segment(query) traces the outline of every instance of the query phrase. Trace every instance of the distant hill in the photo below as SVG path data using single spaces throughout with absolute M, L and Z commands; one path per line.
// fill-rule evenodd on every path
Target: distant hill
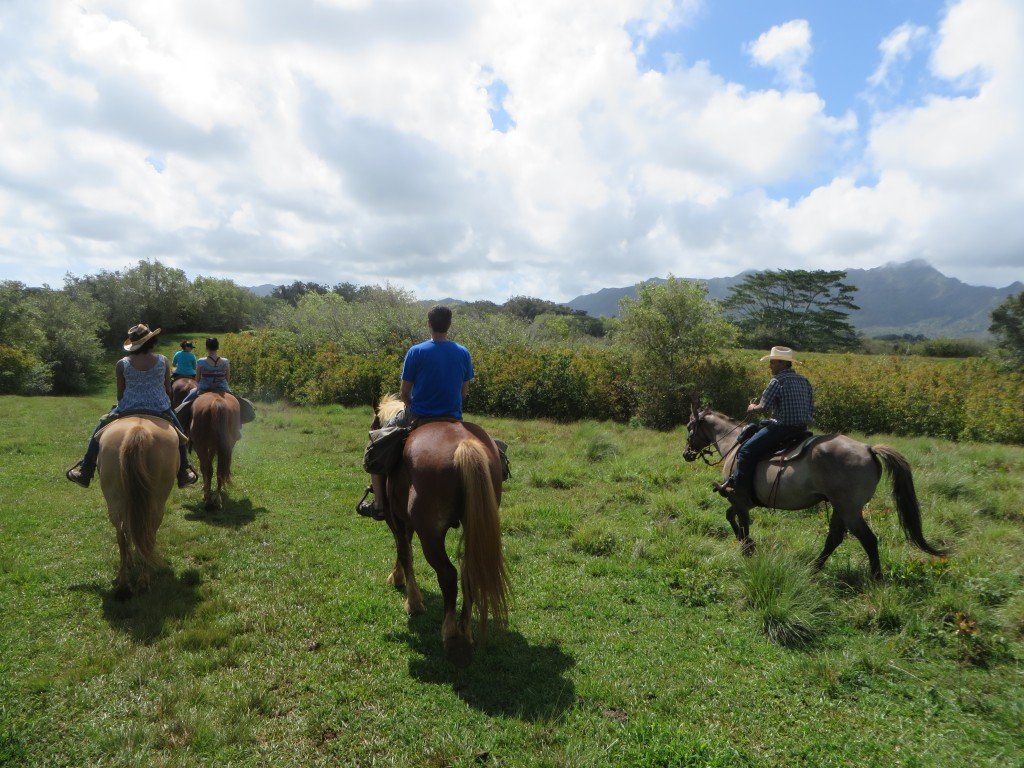
M 280 286 L 273 284 L 264 284 L 256 286 L 251 286 L 247 287 L 248 290 L 258 296 L 263 297 L 270 296 L 273 292 L 273 291 Z
M 986 336 L 992 310 L 1008 297 L 1024 290 L 1024 284 L 1019 281 L 1002 288 L 996 288 L 968 285 L 955 278 L 947 277 L 922 259 L 899 264 L 891 264 L 871 269 L 848 269 L 846 281 L 859 289 L 852 299 L 861 309 L 850 313 L 851 322 L 860 331 L 870 336 L 892 333 L 922 334 L 928 337 L 981 338 Z M 613 317 L 618 315 L 618 303 L 624 296 L 636 297 L 636 286 L 619 288 L 606 288 L 594 293 L 579 296 L 568 302 L 567 306 L 585 311 L 592 315 Z M 709 298 L 722 299 L 727 296 L 730 287 L 739 283 L 748 272 L 731 277 L 706 280 Z M 654 277 L 654 282 L 665 282 Z

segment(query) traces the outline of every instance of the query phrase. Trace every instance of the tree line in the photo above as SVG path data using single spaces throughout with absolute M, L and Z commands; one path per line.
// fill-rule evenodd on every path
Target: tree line
M 107 375 L 109 350 L 117 348 L 127 328 L 139 321 L 171 331 L 192 330 L 231 332 L 260 327 L 302 336 L 299 346 L 312 353 L 317 344 L 344 337 L 343 347 L 351 354 L 376 354 L 393 347 L 397 355 L 423 334 L 422 303 L 400 288 L 343 282 L 332 286 L 302 280 L 278 287 L 265 298 L 231 281 L 200 276 L 190 281 L 182 270 L 143 260 L 131 268 L 83 276 L 67 275 L 63 289 L 32 288 L 10 281 L 0 283 L 0 393 L 76 393 L 90 390 Z M 502 304 L 486 301 L 456 304 L 457 330 L 479 347 L 526 346 L 574 348 L 584 345 L 616 346 L 628 360 L 645 423 L 669 425 L 684 392 L 700 388 L 692 375 L 694 360 L 708 358 L 729 347 L 766 348 L 780 343 L 801 351 L 861 351 L 865 343 L 849 322 L 856 288 L 844 282 L 845 272 L 837 270 L 770 270 L 746 276 L 722 303 L 708 299 L 703 283 L 671 277 L 663 284 L 640 284 L 636 298 L 623 299 L 619 318 L 599 318 L 544 299 L 515 295 Z M 992 331 L 1004 366 L 1024 370 L 1024 293 L 1007 299 L 992 315 Z M 918 347 L 941 357 L 979 354 L 978 346 L 954 340 L 913 340 Z

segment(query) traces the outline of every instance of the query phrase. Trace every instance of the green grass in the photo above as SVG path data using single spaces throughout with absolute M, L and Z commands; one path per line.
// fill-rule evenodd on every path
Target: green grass
M 948 561 L 931 560 L 904 543 L 887 494 L 880 491 L 867 510 L 880 541 L 885 583 L 867 581 L 866 558 L 856 541 L 846 540 L 819 575 L 806 571 L 826 533 L 826 510 L 753 513 L 759 556 L 743 559 L 710 485 L 714 470 L 681 462 L 683 433 L 657 433 L 611 424 L 478 420 L 510 445 L 513 477 L 506 485 L 502 506 L 504 539 L 514 592 L 509 632 L 493 637 L 467 671 L 447 665 L 440 644 L 440 599 L 433 573 L 414 548 L 427 614 L 408 619 L 399 593 L 384 584 L 395 555 L 387 527 L 356 516 L 352 510 L 367 480 L 360 468 L 370 410 L 265 405 L 237 448 L 232 499 L 220 514 L 204 513 L 198 489 L 173 492 L 158 540 L 168 563 L 149 594 L 121 603 L 111 597 L 117 549 L 98 486 L 85 491 L 63 480 L 112 393 L 85 398 L 0 398 L 0 765 L 104 765 L 659 766 L 1020 765 L 1024 760 L 1024 515 L 1024 448 L 885 437 L 912 461 L 928 539 L 954 550 Z

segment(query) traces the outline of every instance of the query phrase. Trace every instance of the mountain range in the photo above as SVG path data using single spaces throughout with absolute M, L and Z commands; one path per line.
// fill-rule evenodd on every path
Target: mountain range
M 930 338 L 986 338 L 992 310 L 1008 297 L 1024 290 L 1024 283 L 1017 281 L 1007 287 L 999 288 L 968 285 L 955 278 L 947 277 L 922 259 L 903 263 L 892 263 L 872 269 L 847 269 L 845 282 L 858 288 L 852 299 L 860 309 L 850 312 L 850 321 L 857 330 L 869 336 L 888 334 L 920 334 Z M 636 285 L 619 288 L 607 288 L 571 299 L 566 305 L 595 316 L 618 316 L 619 302 L 622 298 L 636 296 Z M 733 276 L 704 280 L 710 299 L 725 299 L 729 294 L 729 289 L 740 283 L 750 271 Z M 656 282 L 665 282 L 658 278 L 651 278 Z

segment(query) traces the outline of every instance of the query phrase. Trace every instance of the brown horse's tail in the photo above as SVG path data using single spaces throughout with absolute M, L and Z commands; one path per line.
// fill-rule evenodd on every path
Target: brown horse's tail
M 920 507 L 916 495 L 910 467 L 905 457 L 890 446 L 880 445 L 871 446 L 871 451 L 879 460 L 886 471 L 891 477 L 898 518 L 907 539 L 923 551 L 932 555 L 940 556 L 945 555 L 945 551 L 935 548 L 926 541 L 923 535 Z
M 198 450 L 210 451 L 211 461 L 215 453 L 217 461 L 217 481 L 224 486 L 230 482 L 234 435 L 238 428 L 232 417 L 232 413 L 223 398 L 213 398 L 207 406 L 197 409 L 193 408 L 193 416 L 191 432 L 191 439 Z
M 124 490 L 126 511 L 124 522 L 128 536 L 145 563 L 150 566 L 159 565 L 159 559 L 156 555 L 156 534 L 158 516 L 154 514 L 155 508 L 153 479 L 147 466 L 146 457 L 153 447 L 153 437 L 143 425 L 135 425 L 128 430 L 120 445 L 119 462 L 121 483 Z
M 232 458 L 234 442 L 234 435 L 239 426 L 233 422 L 231 411 L 222 400 L 217 402 L 214 420 L 216 425 L 217 447 L 217 475 L 219 484 L 226 485 L 230 482 Z
M 483 444 L 477 439 L 467 439 L 460 443 L 454 454 L 454 462 L 461 476 L 463 492 L 463 551 L 462 564 L 464 599 L 470 599 L 478 610 L 481 640 L 486 637 L 488 614 L 499 628 L 507 627 L 509 582 L 503 557 L 498 503 L 491 475 L 490 458 Z

